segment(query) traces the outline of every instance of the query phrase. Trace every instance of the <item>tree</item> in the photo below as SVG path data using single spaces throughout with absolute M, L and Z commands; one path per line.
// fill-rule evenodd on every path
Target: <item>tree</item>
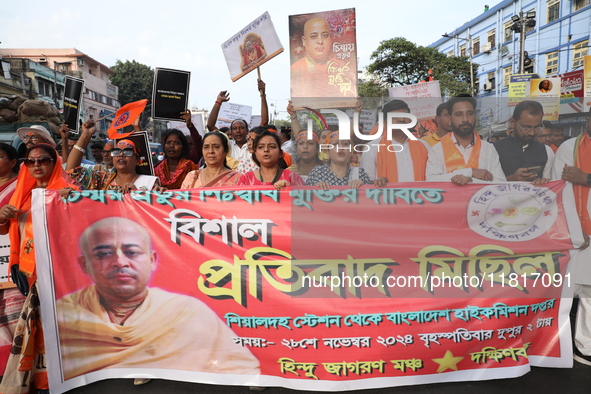
M 116 65 L 110 68 L 115 72 L 110 79 L 111 83 L 119 87 L 119 101 L 122 106 L 129 103 L 143 99 L 149 99 L 151 102 L 154 71 L 148 66 L 135 61 L 136 60 L 123 62 L 117 60 Z
M 373 62 L 367 67 L 367 71 L 377 77 L 382 83 L 393 86 L 403 86 L 418 83 L 428 75 L 429 68 L 433 70 L 433 77 L 440 82 L 442 96 L 451 96 L 463 93 L 470 93 L 470 66 L 468 57 L 449 57 L 434 48 L 419 46 L 401 37 L 382 41 L 379 46 L 372 54 L 370 58 Z M 479 65 L 473 64 L 473 70 L 477 70 Z

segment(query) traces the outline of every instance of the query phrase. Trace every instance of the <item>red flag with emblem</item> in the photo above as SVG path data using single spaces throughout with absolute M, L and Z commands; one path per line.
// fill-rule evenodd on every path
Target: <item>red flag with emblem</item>
M 111 125 L 111 127 L 107 132 L 110 139 L 116 139 L 124 137 L 134 132 L 124 133 L 119 133 L 118 130 L 119 129 L 132 124 L 136 119 L 144 110 L 147 104 L 148 100 L 147 99 L 143 99 L 135 102 L 129 103 L 122 107 L 116 112 L 115 117 Z

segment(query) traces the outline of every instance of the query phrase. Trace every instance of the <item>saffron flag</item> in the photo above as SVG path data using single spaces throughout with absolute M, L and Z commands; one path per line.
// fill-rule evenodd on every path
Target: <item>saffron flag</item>
M 107 132 L 110 139 L 116 139 L 125 137 L 133 132 L 125 133 L 119 133 L 118 130 L 119 129 L 132 124 L 136 119 L 144 110 L 147 104 L 148 100 L 147 99 L 143 99 L 138 101 L 126 104 L 126 105 L 120 108 L 117 112 L 109 130 Z

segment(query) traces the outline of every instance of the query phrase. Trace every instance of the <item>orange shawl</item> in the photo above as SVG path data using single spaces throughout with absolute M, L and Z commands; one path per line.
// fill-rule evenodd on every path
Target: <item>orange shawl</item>
M 480 137 L 474 132 L 474 145 L 468 161 L 466 164 L 464 157 L 457 147 L 452 138 L 452 133 L 449 133 L 442 137 L 440 142 L 442 147 L 445 163 L 447 173 L 450 173 L 458 169 L 468 168 L 477 169 L 479 168 L 479 160 L 482 143 Z
M 29 287 L 36 281 L 34 246 L 30 244 L 32 252 L 27 254 L 32 257 L 21 260 L 21 235 L 17 217 L 10 219 L 9 235 L 10 244 L 9 273 L 11 267 L 16 264 L 19 264 L 19 269 L 29 277 Z M 31 208 L 31 204 L 32 190 L 36 187 L 37 181 L 30 173 L 28 168 L 22 164 L 19 172 L 16 189 L 9 203 L 9 204 L 23 211 L 19 214 L 26 214 Z M 58 190 L 64 187 L 71 186 L 66 182 L 62 176 L 63 172 L 61 159 L 58 154 L 53 171 L 46 189 Z M 31 215 L 29 214 L 25 228 L 29 228 L 25 232 L 31 232 L 32 224 Z
M 387 178 L 389 183 L 393 183 L 398 182 L 398 173 L 396 153 L 392 152 L 387 149 L 391 141 L 388 141 L 385 132 L 380 142 L 382 144 L 379 148 L 377 155 L 376 165 L 378 178 L 385 177 Z M 408 143 L 413 164 L 414 181 L 426 181 L 426 165 L 428 157 L 428 151 L 424 144 L 418 140 L 409 140 Z
M 585 132 L 578 136 L 574 148 L 574 165 L 586 173 L 591 173 L 591 160 L 588 158 L 591 157 L 591 137 Z M 574 190 L 576 206 L 583 230 L 587 235 L 591 234 L 591 221 L 589 213 L 587 209 L 587 204 L 589 196 L 590 187 L 585 185 L 574 184 Z

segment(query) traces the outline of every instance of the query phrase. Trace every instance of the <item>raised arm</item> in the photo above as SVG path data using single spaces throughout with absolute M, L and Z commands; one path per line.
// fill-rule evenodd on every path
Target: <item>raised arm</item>
M 63 123 L 60 127 L 59 132 L 61 136 L 62 146 L 62 159 L 63 163 L 66 163 L 68 158 L 69 152 L 69 147 L 68 143 L 69 135 L 69 130 L 70 130 L 67 124 Z
M 286 109 L 290 117 L 291 121 L 292 136 L 296 136 L 300 132 L 301 128 L 299 121 L 297 117 L 297 112 L 294 107 L 291 100 L 290 100 Z
M 258 83 L 258 89 L 260 93 L 261 101 L 261 122 L 260 126 L 262 126 L 267 125 L 269 121 L 268 110 L 268 106 L 266 98 L 266 92 L 265 94 L 266 85 L 263 81 L 259 79 L 257 83 Z
M 188 158 L 194 162 L 194 163 L 198 163 L 202 156 L 202 148 L 203 142 L 202 138 L 200 134 L 192 122 L 191 112 L 189 109 L 185 109 L 185 111 L 181 113 L 181 117 L 185 122 L 190 132 L 191 138 L 193 142 L 193 148 L 189 151 Z
M 216 130 L 216 124 L 220 108 L 223 102 L 229 101 L 230 97 L 228 91 L 221 91 L 218 95 L 215 102 L 208 119 L 207 128 L 210 132 Z
M 83 124 L 81 128 L 82 130 L 81 135 L 76 144 L 74 145 L 72 150 L 69 154 L 66 171 L 73 169 L 80 166 L 85 152 L 88 145 L 93 135 L 96 131 L 95 123 L 90 119 Z

